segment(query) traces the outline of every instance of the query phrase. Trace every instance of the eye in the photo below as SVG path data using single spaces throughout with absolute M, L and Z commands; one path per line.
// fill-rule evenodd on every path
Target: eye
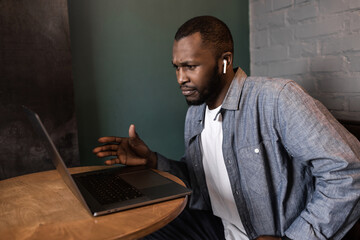
M 186 65 L 187 69 L 192 70 L 196 70 L 194 69 L 198 66 L 194 65 L 187 65 L 187 67 Z

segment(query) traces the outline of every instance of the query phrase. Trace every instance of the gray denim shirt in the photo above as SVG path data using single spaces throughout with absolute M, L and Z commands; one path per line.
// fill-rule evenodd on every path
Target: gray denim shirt
M 306 94 L 302 88 L 293 81 L 284 79 L 274 79 L 262 77 L 249 77 L 239 68 L 223 102 L 221 112 L 223 119 L 223 154 L 238 211 L 249 238 L 253 239 L 261 235 L 282 236 L 286 235 L 292 239 L 341 239 L 360 215 L 360 142 L 341 126 L 322 104 Z M 191 208 L 212 210 L 204 173 L 200 140 L 204 120 L 205 104 L 198 106 L 189 106 L 185 123 L 185 156 L 179 161 L 169 160 L 158 153 L 158 168 L 172 173 L 183 179 L 193 192 L 188 204 Z

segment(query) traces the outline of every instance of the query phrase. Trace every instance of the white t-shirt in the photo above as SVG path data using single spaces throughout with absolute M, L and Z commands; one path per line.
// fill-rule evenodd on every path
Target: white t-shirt
M 242 240 L 248 240 L 245 230 L 239 216 L 238 210 L 236 206 L 230 183 L 223 156 L 222 147 L 223 138 L 222 125 L 222 117 L 220 112 L 221 106 L 211 111 L 207 106 L 206 108 L 204 128 L 201 134 L 201 141 L 203 157 L 203 163 L 206 179 L 208 189 L 214 215 L 221 217 L 224 227 L 225 238 L 229 240 L 231 239 Z

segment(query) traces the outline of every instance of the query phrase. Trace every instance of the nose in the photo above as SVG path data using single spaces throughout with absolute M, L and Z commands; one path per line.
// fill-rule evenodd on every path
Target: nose
M 181 85 L 187 82 L 188 82 L 188 78 L 184 70 L 182 70 L 184 69 L 180 67 L 177 71 L 176 73 L 177 77 L 177 81 L 179 85 Z

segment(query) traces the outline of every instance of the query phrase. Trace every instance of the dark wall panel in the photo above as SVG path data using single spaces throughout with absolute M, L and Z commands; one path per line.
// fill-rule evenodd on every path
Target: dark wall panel
M 69 166 L 73 166 L 79 163 L 75 112 L 74 107 L 73 85 L 71 71 L 71 61 L 67 4 L 66 0 L 33 0 L 29 1 L 23 0 L 0 0 L 0 145 L 0 179 L 37 171 L 53 168 L 47 156 L 45 149 L 30 125 L 21 109 L 21 105 L 25 105 L 37 112 L 48 129 L 52 138 Z

